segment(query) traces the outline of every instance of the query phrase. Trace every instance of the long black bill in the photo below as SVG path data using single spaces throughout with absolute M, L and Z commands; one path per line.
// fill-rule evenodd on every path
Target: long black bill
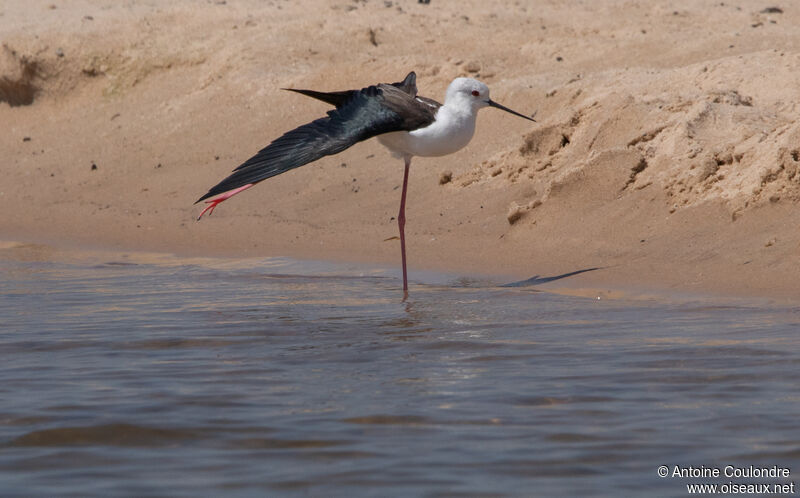
M 532 121 L 536 122 L 533 117 L 529 117 L 508 108 L 489 99 L 488 101 L 488 105 L 502 110 L 517 116 Z

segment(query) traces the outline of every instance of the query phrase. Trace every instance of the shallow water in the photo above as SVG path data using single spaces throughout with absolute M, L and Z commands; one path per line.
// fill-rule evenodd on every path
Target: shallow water
M 236 262 L 136 261 L 124 257 L 72 262 L 2 260 L 0 292 L 0 494 L 4 496 L 262 496 L 266 495 L 369 496 L 683 495 L 691 482 L 792 482 L 800 468 L 799 308 L 683 299 L 592 299 L 552 294 L 528 288 L 499 288 L 488 282 L 442 276 L 413 286 L 409 300 L 401 302 L 396 273 L 280 260 Z M 659 478 L 658 465 L 722 467 L 727 464 L 789 467 L 793 473 L 786 479 L 715 479 Z

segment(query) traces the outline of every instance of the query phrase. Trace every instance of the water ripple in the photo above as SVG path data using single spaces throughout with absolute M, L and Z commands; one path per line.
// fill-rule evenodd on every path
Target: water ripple
M 276 494 L 405 496 L 678 495 L 683 482 L 656 479 L 656 466 L 666 464 L 713 466 L 721 462 L 797 467 L 800 400 L 800 353 L 796 341 L 800 312 L 796 307 L 693 300 L 599 300 L 555 295 L 526 288 L 500 288 L 470 277 L 416 286 L 406 302 L 401 301 L 393 273 L 286 260 L 236 262 L 161 260 L 146 262 L 122 257 L 90 262 L 6 261 L 0 287 L 0 397 L 0 476 L 4 496 L 259 496 Z

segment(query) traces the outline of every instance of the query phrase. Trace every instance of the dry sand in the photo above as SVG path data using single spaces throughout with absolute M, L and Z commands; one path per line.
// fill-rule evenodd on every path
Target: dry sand
M 491 109 L 481 111 L 475 138 L 466 149 L 445 158 L 416 158 L 411 169 L 407 230 L 410 267 L 515 275 L 520 278 L 604 267 L 569 279 L 569 286 L 634 286 L 696 292 L 793 297 L 800 295 L 800 215 L 800 120 L 800 8 L 793 3 L 696 1 L 576 1 L 502 2 L 433 0 L 426 5 L 410 1 L 152 1 L 31 0 L 0 3 L 0 239 L 51 244 L 169 252 L 187 255 L 274 256 L 399 263 L 396 221 L 403 165 L 373 140 L 263 183 L 220 206 L 210 218 L 194 222 L 201 208 L 192 202 L 236 166 L 286 130 L 324 115 L 324 104 L 278 89 L 285 87 L 339 90 L 398 80 L 415 69 L 421 94 L 442 100 L 446 86 L 456 76 L 471 75 L 489 84 L 494 99 L 524 113 L 539 110 L 534 124 Z

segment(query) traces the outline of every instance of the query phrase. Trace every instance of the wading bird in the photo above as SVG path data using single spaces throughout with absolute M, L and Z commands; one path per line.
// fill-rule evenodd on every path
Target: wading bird
M 264 180 L 332 154 L 338 153 L 361 141 L 375 136 L 396 157 L 403 159 L 405 165 L 398 221 L 401 248 L 404 294 L 408 292 L 404 230 L 405 222 L 405 204 L 410 163 L 413 156 L 432 157 L 448 155 L 461 149 L 469 143 L 474 133 L 478 109 L 489 106 L 494 107 L 531 121 L 535 120 L 490 100 L 488 86 L 474 79 L 461 77 L 454 79 L 448 87 L 443 105 L 432 99 L 417 95 L 416 75 L 411 71 L 402 82 L 374 85 L 358 90 L 327 92 L 297 89 L 287 89 L 325 102 L 336 107 L 324 117 L 287 132 L 235 169 L 230 175 L 214 186 L 195 203 L 205 200 L 208 205 L 198 216 L 198 220 L 207 212 L 211 214 L 218 204 Z M 214 199 L 206 200 L 221 193 Z

